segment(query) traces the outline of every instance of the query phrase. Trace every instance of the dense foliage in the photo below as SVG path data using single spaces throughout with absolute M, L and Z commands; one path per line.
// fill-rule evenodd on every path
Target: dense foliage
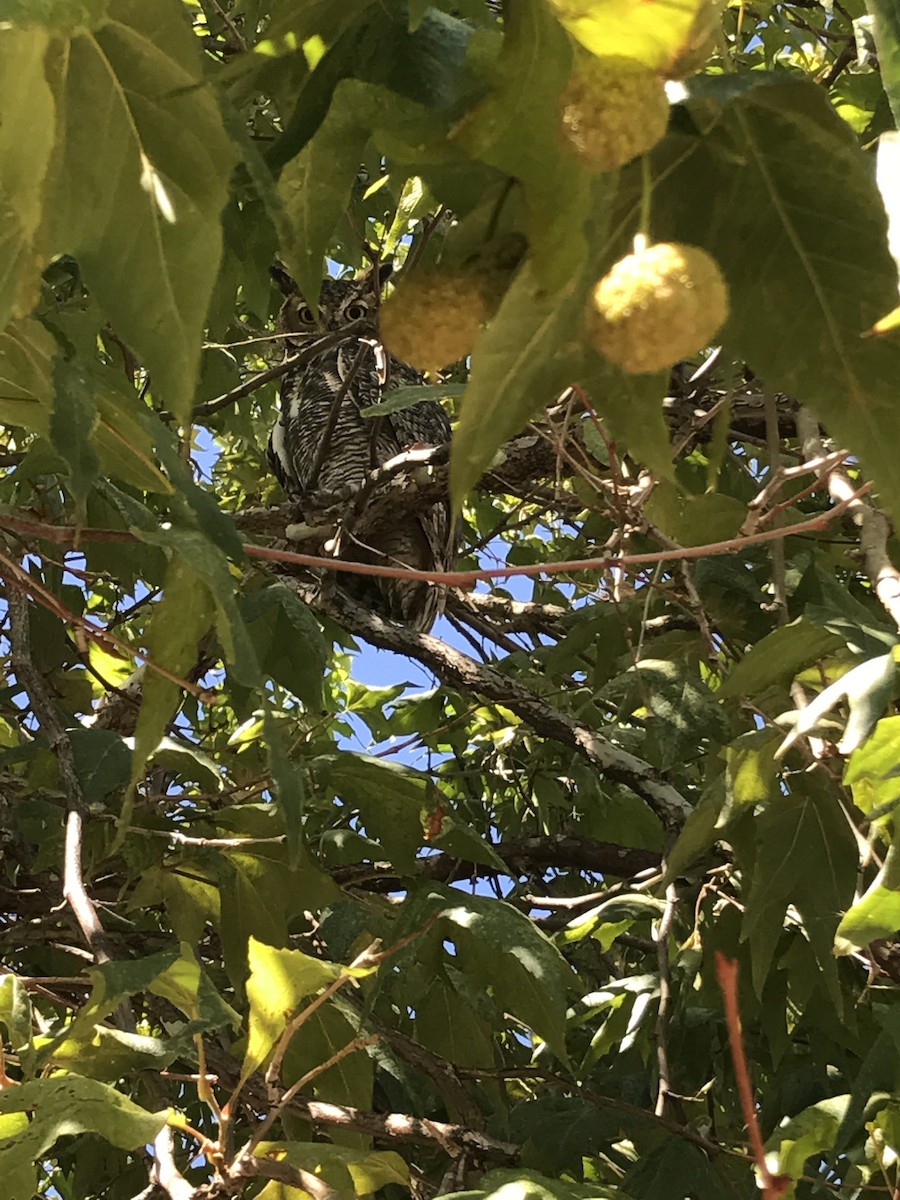
M 900 109 L 900 23 L 884 0 L 715 5 L 688 0 L 0 0 L 0 398 L 4 688 L 0 710 L 0 1200 L 236 1195 L 346 1200 L 371 1194 L 701 1200 L 775 1195 L 896 1193 L 900 1183 L 900 918 L 896 646 L 900 591 L 891 521 L 900 518 L 897 281 L 887 218 L 897 200 L 894 116 Z M 323 276 L 387 261 L 491 278 L 492 296 L 470 357 L 425 385 L 455 419 L 452 447 L 372 477 L 365 499 L 343 497 L 341 522 L 453 494 L 463 546 L 446 613 L 430 636 L 381 619 L 296 555 L 323 556 L 330 532 L 285 540 L 295 515 L 265 464 L 283 352 L 270 267 L 280 260 L 313 305 Z M 657 374 L 623 374 L 593 347 L 585 310 L 594 286 L 640 235 L 700 247 L 719 265 L 730 295 L 719 347 Z M 668 131 L 647 154 L 613 171 L 586 166 L 562 137 L 559 97 L 587 55 L 628 57 L 668 83 Z M 741 1054 L 749 1060 L 752 1093 L 739 1090 Z

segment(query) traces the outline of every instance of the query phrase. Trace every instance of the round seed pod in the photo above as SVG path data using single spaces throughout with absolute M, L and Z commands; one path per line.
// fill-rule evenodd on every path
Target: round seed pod
M 662 79 L 644 65 L 625 57 L 584 58 L 560 96 L 561 125 L 564 143 L 571 152 L 589 168 L 598 172 L 615 170 L 654 147 L 664 136 L 668 122 L 669 106 Z
M 477 272 L 434 269 L 406 278 L 382 305 L 380 317 L 381 336 L 387 350 L 397 358 L 419 370 L 433 372 L 455 363 L 470 353 L 480 330 L 497 306 L 491 303 L 489 281 Z
M 645 247 L 619 261 L 592 289 L 586 324 L 591 341 L 605 356 L 631 374 L 650 373 L 668 368 L 683 359 L 690 357 L 709 344 L 728 316 L 728 292 L 726 283 L 714 259 L 702 248 L 676 243 L 659 243 Z

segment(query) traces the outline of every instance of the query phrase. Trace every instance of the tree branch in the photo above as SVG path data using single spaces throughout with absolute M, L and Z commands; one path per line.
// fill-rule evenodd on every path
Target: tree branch
M 381 1114 L 347 1106 L 295 1097 L 287 1110 L 310 1121 L 315 1125 L 343 1128 L 382 1139 L 424 1145 L 443 1150 L 470 1150 L 484 1158 L 512 1164 L 517 1162 L 521 1149 L 518 1145 L 457 1124 L 442 1122 L 400 1113 Z M 239 1074 L 236 1063 L 223 1051 L 211 1044 L 207 1048 L 208 1063 L 221 1080 L 236 1082 Z M 244 1090 L 260 1111 L 266 1111 L 270 1103 L 267 1088 L 259 1073 L 254 1073 L 244 1085 Z
M 891 531 L 890 522 L 883 512 L 862 500 L 845 467 L 838 465 L 823 468 L 830 496 L 838 504 L 844 504 L 859 533 L 864 569 L 880 602 L 896 625 L 900 628 L 900 573 L 888 555 L 887 544 Z M 798 413 L 797 424 L 804 451 L 808 458 L 819 458 L 825 455 L 817 419 L 805 408 Z
M 98 963 L 108 962 L 111 958 L 107 939 L 94 904 L 85 887 L 82 866 L 82 848 L 85 805 L 81 784 L 77 773 L 72 745 L 43 676 L 34 664 L 31 652 L 28 599 L 13 579 L 7 579 L 7 595 L 10 625 L 11 661 L 18 681 L 27 693 L 31 707 L 56 757 L 67 801 L 64 860 L 63 894 L 74 914 L 86 942 Z
M 510 874 L 526 874 L 542 868 L 571 869 L 628 879 L 646 870 L 659 868 L 663 856 L 657 851 L 633 848 L 579 836 L 549 835 L 513 839 L 492 845 L 492 851 L 506 863 Z M 429 856 L 418 863 L 422 877 L 439 882 L 448 883 L 475 877 L 490 878 L 501 874 L 500 869 L 486 864 L 455 858 L 445 852 Z M 364 886 L 369 881 L 376 885 L 368 890 L 391 891 L 403 885 L 403 879 L 390 864 L 368 863 L 335 868 L 329 873 L 340 886 Z
M 427 666 L 446 686 L 474 692 L 511 710 L 537 732 L 570 747 L 602 772 L 604 776 L 626 786 L 644 799 L 670 832 L 678 832 L 693 806 L 647 763 L 613 744 L 593 729 L 558 709 L 514 679 L 485 664 L 481 664 L 435 637 L 386 621 L 361 607 L 339 592 L 331 596 L 318 598 L 317 603 L 349 632 L 361 636 L 374 645 L 413 658 Z

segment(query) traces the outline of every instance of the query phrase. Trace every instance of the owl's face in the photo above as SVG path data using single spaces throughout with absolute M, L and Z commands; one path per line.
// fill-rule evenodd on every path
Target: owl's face
M 279 331 L 300 336 L 319 333 L 338 331 L 356 322 L 364 321 L 374 329 L 377 319 L 378 298 L 377 281 L 371 274 L 361 279 L 326 279 L 322 285 L 318 313 L 313 312 L 301 294 L 294 288 L 287 296 L 280 310 L 278 321 Z

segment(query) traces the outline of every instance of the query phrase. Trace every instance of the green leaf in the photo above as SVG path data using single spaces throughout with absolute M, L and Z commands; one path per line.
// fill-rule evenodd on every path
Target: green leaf
M 248 940 L 251 936 L 269 946 L 283 946 L 287 940 L 286 906 L 289 898 L 285 891 L 289 878 L 280 861 L 276 864 L 269 855 L 234 852 L 229 854 L 221 889 L 221 933 L 225 965 L 234 987 L 242 987 L 247 971 Z
M 780 792 L 775 754 L 779 739 L 777 733 L 767 729 L 751 731 L 737 738 L 725 749 L 727 797 L 732 803 L 754 805 L 777 801 Z
M 192 946 L 182 943 L 180 957 L 165 968 L 149 985 L 149 991 L 168 1000 L 188 1016 L 192 1022 L 188 1032 L 219 1028 L 230 1024 L 234 1030 L 241 1025 L 241 1017 L 218 993 L 196 959 Z
M 452 140 L 471 154 L 519 181 L 525 196 L 524 230 L 530 245 L 532 268 L 544 289 L 556 291 L 581 268 L 587 249 L 583 228 L 590 206 L 591 176 L 564 149 L 560 134 L 557 101 L 571 69 L 571 43 L 542 0 L 521 0 L 506 16 L 502 49 L 495 70 L 495 83 L 489 95 L 462 120 L 452 133 Z
M 321 1007 L 304 1022 L 301 1033 L 292 1039 L 284 1059 L 282 1079 L 284 1085 L 288 1086 L 335 1055 L 356 1038 L 361 1032 L 358 1019 L 355 1026 L 342 1011 L 331 1005 Z M 371 1107 L 374 1075 L 374 1062 L 367 1050 L 361 1049 L 342 1058 L 326 1071 L 316 1075 L 314 1084 L 317 1097 L 327 1102 L 365 1108 Z M 348 1133 L 340 1144 L 362 1146 L 367 1143 L 359 1135 Z
M 166 1124 L 166 1112 L 150 1113 L 107 1084 L 76 1075 L 64 1075 L 34 1080 L 17 1087 L 7 1088 L 0 1095 L 0 1114 L 31 1113 L 32 1119 L 27 1128 L 11 1136 L 0 1138 L 0 1168 L 5 1196 L 10 1200 L 32 1200 L 35 1188 L 35 1161 L 41 1161 L 60 1138 L 88 1132 L 99 1133 L 108 1143 L 130 1151 L 151 1142 Z
M 721 1200 L 723 1192 L 722 1181 L 708 1158 L 700 1148 L 678 1136 L 670 1135 L 642 1156 L 623 1179 L 623 1191 L 635 1200 L 671 1200 L 675 1196 L 690 1196 L 695 1200 Z
M 774 684 L 789 683 L 799 671 L 832 654 L 841 647 L 841 640 L 834 634 L 821 628 L 803 616 L 787 625 L 777 628 L 749 648 L 746 654 L 736 663 L 723 683 L 718 694 L 722 699 L 743 695 L 755 697 Z
M 664 76 L 671 74 L 684 54 L 703 42 L 716 28 L 719 10 L 704 0 L 649 0 L 636 6 L 627 0 L 605 0 L 604 4 L 592 0 L 549 0 L 565 28 L 590 52 L 599 56 L 622 56 L 634 59 Z
M 849 1096 L 841 1095 L 824 1100 L 804 1110 L 794 1117 L 783 1121 L 767 1141 L 766 1145 L 767 1151 L 774 1159 L 774 1173 L 786 1175 L 794 1182 L 804 1174 L 804 1166 L 808 1159 L 832 1148 L 848 1105 Z M 792 1200 L 796 1193 L 796 1183 L 783 1193 L 785 1200 Z
M 109 0 L 108 17 L 92 30 L 79 29 L 55 51 L 56 60 L 49 75 L 56 96 L 59 152 L 46 205 L 47 227 L 43 235 L 52 248 L 76 255 L 85 280 L 121 336 L 147 364 L 157 394 L 182 420 L 187 417 L 195 386 L 206 310 L 218 269 L 221 245 L 220 219 L 234 158 L 213 96 L 205 81 L 197 42 L 177 0 L 159 0 L 150 7 L 137 0 Z M 104 113 L 102 131 L 97 126 L 96 113 Z
M 885 717 L 878 722 L 869 738 L 850 755 L 844 774 L 843 784 L 852 788 L 853 799 L 858 808 L 871 817 L 876 810 L 884 810 L 885 814 L 889 813 L 892 805 L 900 798 L 900 772 L 898 768 L 900 745 L 900 716 Z
M 866 7 L 869 13 L 874 19 L 872 31 L 877 49 L 880 77 L 889 100 L 895 123 L 900 126 L 900 16 L 895 5 L 886 0 L 866 0 Z
M 90 1038 L 98 1025 L 124 1001 L 151 988 L 155 982 L 171 965 L 178 955 L 178 951 L 169 949 L 145 958 L 120 962 L 108 962 L 92 967 L 89 972 L 92 984 L 91 992 L 87 1001 L 78 1011 L 73 1021 L 58 1032 L 56 1036 L 41 1045 L 38 1062 L 43 1065 L 52 1058 L 55 1048 L 68 1039 Z
M 324 258 L 336 226 L 349 200 L 366 144 L 371 134 L 371 106 L 369 123 L 364 121 L 357 100 L 367 89 L 356 80 L 345 80 L 338 84 L 327 115 L 315 134 L 298 155 L 285 165 L 279 180 L 278 191 L 292 230 L 292 241 L 282 248 L 284 259 L 306 301 L 314 310 L 317 306 L 324 269 Z
M 709 738 L 720 742 L 725 739 L 727 732 L 724 715 L 713 694 L 701 679 L 698 671 L 669 661 L 647 657 L 638 662 L 635 672 L 637 676 L 636 695 L 644 699 L 651 715 L 648 727 L 656 743 L 661 767 L 666 769 L 690 755 L 696 755 L 703 740 Z
M 833 954 L 833 940 L 840 913 L 844 911 L 853 895 L 857 860 L 856 845 L 834 791 L 805 776 L 794 776 L 789 794 L 778 796 L 755 820 L 756 855 L 741 936 L 750 942 L 754 982 L 758 995 L 763 988 L 788 905 L 794 904 L 804 919 L 807 934 L 834 1004 L 840 1004 Z
M 77 364 L 67 362 L 57 356 L 54 363 L 54 382 L 55 400 L 50 422 L 50 437 L 54 448 L 68 465 L 69 488 L 76 503 L 76 514 L 82 520 L 87 496 L 99 472 L 99 460 L 91 440 L 98 417 L 87 376 Z
M 147 1036 L 98 1025 L 88 1034 L 56 1041 L 45 1065 L 77 1073 L 77 1075 L 112 1083 L 134 1071 L 165 1069 L 179 1054 L 180 1048 L 172 1039 Z
M 103 367 L 82 356 L 77 370 L 82 382 L 76 389 L 76 401 L 88 412 L 87 425 L 91 434 L 89 447 L 83 447 L 82 431 L 72 433 L 81 449 L 80 454 L 88 458 L 94 449 L 106 473 L 144 490 L 171 494 L 174 488 L 153 459 L 153 423 L 133 388 L 124 383 L 109 367 Z M 31 319 L 13 322 L 0 337 L 0 415 L 5 423 L 24 427 L 44 437 L 51 437 L 51 426 L 55 421 L 56 437 L 64 442 L 66 422 L 72 415 L 66 412 L 69 365 L 59 363 L 59 346 L 43 324 Z M 56 381 L 63 383 L 61 396 L 54 393 Z M 95 480 L 96 488 L 110 487 L 104 480 Z M 164 435 L 165 429 L 156 423 L 156 430 Z M 70 453 L 64 443 L 59 449 Z M 86 400 L 81 393 L 90 392 Z M 64 419 L 60 430 L 60 414 Z
M 102 808 L 108 794 L 128 784 L 131 772 L 131 751 L 123 738 L 113 731 L 100 728 L 86 729 L 81 728 L 68 730 L 77 772 L 87 805 Z
M 608 1187 L 592 1182 L 588 1184 L 576 1183 L 569 1179 L 558 1179 L 545 1176 L 536 1171 L 519 1167 L 491 1169 L 481 1180 L 481 1188 L 467 1192 L 449 1193 L 447 1200 L 461 1200 L 464 1196 L 470 1200 L 623 1200 L 624 1194 L 618 1187 Z
M 648 518 L 682 546 L 694 546 L 728 540 L 737 536 L 747 515 L 745 503 L 732 496 L 710 492 L 695 496 L 685 495 L 672 483 L 664 481 L 651 494 L 646 507 Z M 658 423 L 663 425 L 661 404 L 658 399 L 656 411 Z M 666 433 L 667 463 L 671 463 L 672 450 Z M 634 452 L 640 453 L 640 447 L 627 443 Z M 664 389 L 667 384 L 658 378 Z
M 54 99 L 46 78 L 45 63 L 49 42 L 47 30 L 38 28 L 19 30 L 7 28 L 0 31 L 0 110 L 5 115 L 0 127 L 0 212 L 3 216 L 0 243 L 0 329 L 4 329 L 11 315 L 21 316 L 33 307 L 38 296 L 41 255 L 34 243 L 43 215 L 43 189 L 55 142 L 55 114 Z M 27 127 L 28 137 L 21 135 Z
M 345 26 L 318 65 L 294 89 L 295 111 L 285 115 L 282 135 L 266 156 L 273 169 L 278 169 L 305 146 L 325 117 L 335 89 L 343 80 L 358 79 L 396 94 L 388 99 L 388 109 L 392 109 L 398 96 L 427 110 L 447 129 L 447 121 L 459 114 L 475 83 L 468 74 L 466 58 L 472 31 L 468 23 L 432 8 L 415 31 L 409 32 L 405 11 L 357 1 L 355 5 L 343 5 L 339 16 L 330 2 L 327 6 L 329 19 L 340 21 Z M 442 158 L 458 159 L 457 153 L 445 146 L 439 149 Z M 369 114 L 379 125 L 377 111 Z
M 870 1044 L 870 1048 L 857 1073 L 847 1107 L 833 1145 L 833 1152 L 837 1154 L 845 1150 L 855 1136 L 865 1111 L 874 1094 L 895 1092 L 900 1064 L 900 1014 L 895 1010 L 884 1012 L 880 1022 L 882 1027 Z
M 604 423 L 620 451 L 625 450 L 655 470 L 661 481 L 651 494 L 651 499 L 673 476 L 672 447 L 662 405 L 667 385 L 667 378 L 661 373 L 646 375 L 628 375 L 588 346 L 584 354 L 585 365 L 580 378 L 589 395 L 593 407 Z M 592 285 L 597 278 L 594 272 L 587 282 Z M 608 452 L 605 445 L 602 450 L 602 462 Z
M 14 1053 L 19 1054 L 27 1075 L 32 1074 L 34 1053 L 32 1030 L 32 1008 L 26 987 L 16 975 L 5 973 L 0 976 L 0 1025 L 4 1026 L 6 1031 L 6 1040 Z
M 37 25 L 57 31 L 67 31 L 80 28 L 89 29 L 102 22 L 109 6 L 110 0 L 0 0 L 0 21 L 7 21 L 22 27 Z
M 310 710 L 318 710 L 322 703 L 322 682 L 327 660 L 326 647 L 319 624 L 312 612 L 288 587 L 278 581 L 241 599 L 239 606 L 260 663 L 261 670 L 303 701 Z
M 221 791 L 224 785 L 223 778 L 217 767 L 215 760 L 192 746 L 164 736 L 150 756 L 150 760 L 156 765 L 175 772 L 180 776 L 206 786 L 210 791 Z
M 248 1040 L 240 1077 L 240 1085 L 263 1063 L 283 1033 L 291 1016 L 296 1012 L 302 1000 L 315 994 L 340 976 L 341 968 L 334 964 L 310 957 L 299 950 L 281 949 L 266 945 L 251 936 L 248 942 L 249 977 L 246 986 L 250 1009 Z
M 465 385 L 447 384 L 435 385 L 410 385 L 393 388 L 386 393 L 386 399 L 376 404 L 370 405 L 360 410 L 360 415 L 367 418 L 389 415 L 407 408 L 424 400 L 441 400 L 447 398 L 457 398 L 465 392 Z
M 882 864 L 875 878 L 861 898 L 849 907 L 842 917 L 835 934 L 835 953 L 845 955 L 862 950 L 877 938 L 893 937 L 900 926 L 900 823 L 895 812 L 892 819 L 893 836 Z
M 264 713 L 264 724 L 269 766 L 276 796 L 283 816 L 288 849 L 291 865 L 296 867 L 300 862 L 302 846 L 302 825 L 306 793 L 303 776 L 299 770 L 291 763 L 285 738 L 271 706 L 266 702 Z
M 886 619 L 880 608 L 868 607 L 855 597 L 843 583 L 814 563 L 804 572 L 797 595 L 797 601 L 804 604 L 804 614 L 809 620 L 835 634 L 842 640 L 853 655 L 868 658 L 876 656 L 893 647 L 897 640 L 897 630 Z
M 425 993 L 416 1003 L 415 1029 L 417 1038 L 422 1044 L 456 1065 L 474 1067 L 493 1061 L 493 1030 L 462 994 L 443 979 L 435 979 Z
M 516 1105 L 509 1114 L 509 1137 L 515 1142 L 528 1144 L 528 1158 L 537 1166 L 549 1173 L 559 1174 L 580 1172 L 586 1146 L 599 1146 L 616 1131 L 616 1118 L 584 1098 L 547 1095 Z M 528 1186 L 525 1195 L 536 1198 L 546 1191 L 543 1187 Z M 503 1190 L 504 1199 L 514 1189 L 508 1184 Z
M 142 539 L 173 552 L 172 566 L 167 574 L 167 589 L 177 589 L 181 615 L 189 614 L 191 619 L 182 630 L 173 627 L 170 635 L 176 639 L 177 653 L 184 664 L 179 673 L 186 671 L 196 662 L 197 643 L 209 628 L 200 629 L 208 619 L 210 597 L 216 614 L 216 627 L 230 667 L 239 683 L 251 688 L 260 684 L 260 672 L 254 648 L 235 598 L 235 582 L 221 548 L 211 539 L 195 529 L 174 526 L 158 531 L 140 530 Z M 168 619 L 175 613 L 174 601 Z
M 509 288 L 501 306 L 476 343 L 469 382 L 463 401 L 459 425 L 454 435 L 451 454 L 451 490 L 456 506 L 491 464 L 498 449 L 548 406 L 573 379 L 578 367 L 561 353 L 571 330 L 579 325 L 588 281 L 571 280 L 554 293 L 544 291 L 527 261 Z
M 172 506 L 184 525 L 191 529 L 196 525 L 209 542 L 235 563 L 243 562 L 243 546 L 231 517 L 220 508 L 214 495 L 196 484 L 183 456 L 183 448 L 169 429 L 157 421 L 151 422 L 158 456 L 176 490 Z M 188 546 L 185 551 L 188 561 L 199 555 L 198 573 L 210 555 L 201 548 Z M 173 544 L 180 531 L 168 530 L 157 538 L 161 545 Z M 214 561 L 208 569 L 219 572 L 221 564 Z M 141 524 L 142 534 L 147 538 L 151 528 Z M 226 588 L 223 595 L 229 598 L 232 588 Z
M 522 914 L 507 904 L 486 897 L 470 896 L 458 903 L 450 902 L 451 892 L 444 895 L 450 903 L 441 913 L 442 924 L 457 945 L 460 970 L 491 988 L 498 1003 L 535 1031 L 562 1060 L 566 1061 L 565 1035 L 566 991 L 572 978 L 570 968 L 554 945 Z M 498 946 L 503 946 L 504 954 L 498 955 Z
M 811 80 L 759 79 L 758 84 L 731 101 L 693 109 L 719 173 L 715 181 L 693 155 L 681 155 L 682 168 L 667 176 L 654 203 L 654 228 L 660 240 L 674 236 L 701 244 L 717 258 L 731 287 L 731 313 L 723 338 L 774 390 L 814 398 L 815 410 L 837 442 L 853 446 L 876 482 L 883 505 L 900 518 L 900 492 L 893 449 L 900 432 L 891 380 L 900 372 L 900 343 L 890 338 L 864 338 L 860 336 L 897 303 L 897 270 L 888 248 L 884 207 L 869 165 L 851 131 L 830 108 L 826 94 Z M 702 94 L 727 96 L 727 84 L 703 84 Z M 837 232 L 850 227 L 859 232 L 850 240 Z M 657 222 L 657 214 L 667 211 L 676 219 Z M 671 207 L 672 189 L 680 189 L 677 204 Z
M 152 661 L 177 677 L 185 678 L 197 665 L 200 643 L 209 631 L 212 612 L 212 601 L 209 591 L 181 557 L 174 558 L 167 569 L 163 597 L 156 605 L 145 638 L 148 653 Z M 181 690 L 173 680 L 150 667 L 145 667 L 140 708 L 135 733 L 134 752 L 131 771 L 131 797 L 149 758 L 158 748 L 181 700 Z M 118 838 L 123 838 L 131 819 L 132 799 L 122 810 Z
M 359 809 L 368 834 L 379 841 L 395 867 L 402 871 L 414 873 L 416 854 L 423 842 L 424 834 L 423 818 L 439 799 L 434 784 L 427 776 L 401 764 L 364 755 L 345 752 L 315 759 L 311 767 L 345 802 Z
M 851 711 L 838 751 L 849 754 L 863 743 L 884 711 L 895 690 L 897 671 L 893 653 L 863 662 L 848 671 L 826 688 L 799 712 L 793 729 L 777 751 L 780 758 L 801 735 L 814 730 L 820 720 L 839 703 L 846 700 Z
M 491 843 L 472 827 L 451 816 L 444 816 L 441 821 L 441 833 L 429 839 L 429 845 L 446 853 L 454 858 L 468 860 L 493 867 L 505 875 L 509 868 L 492 847 Z
M 349 1148 L 345 1146 L 286 1141 L 275 1143 L 260 1142 L 259 1151 L 262 1156 L 273 1155 L 320 1178 L 343 1200 L 372 1195 L 388 1185 L 398 1185 L 406 1189 L 409 1182 L 409 1167 L 396 1151 L 372 1151 Z M 260 1200 L 288 1200 L 297 1194 L 297 1190 L 271 1181 L 259 1193 Z
M 143 873 L 129 901 L 129 910 L 140 910 L 159 904 L 164 907 L 173 931 L 180 942 L 190 945 L 198 945 L 207 923 L 217 927 L 220 914 L 219 894 L 216 888 L 191 874 L 176 873 L 163 867 L 150 868 Z

